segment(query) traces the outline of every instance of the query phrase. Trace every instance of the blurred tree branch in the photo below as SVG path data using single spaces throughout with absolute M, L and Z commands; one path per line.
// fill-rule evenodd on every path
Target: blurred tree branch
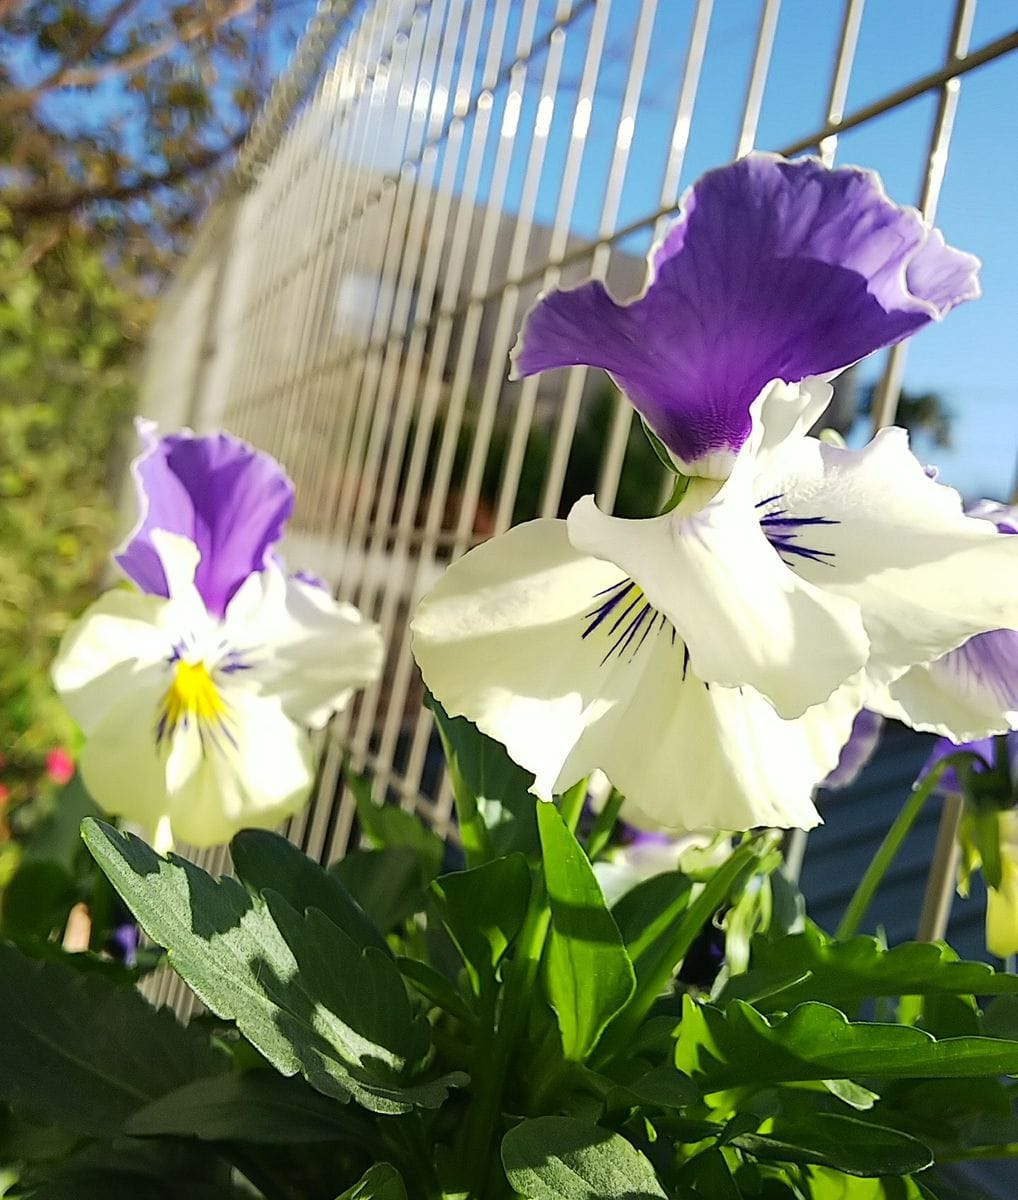
M 111 184 L 104 187 L 82 188 L 60 194 L 41 190 L 34 193 L 6 197 L 6 205 L 13 212 L 32 217 L 57 215 L 71 213 L 84 205 L 100 201 L 114 201 L 121 202 L 137 198 L 160 188 L 172 186 L 201 173 L 218 164 L 241 145 L 247 134 L 247 127 L 233 136 L 225 145 L 190 155 L 182 161 L 161 172 L 142 176 L 131 182 Z

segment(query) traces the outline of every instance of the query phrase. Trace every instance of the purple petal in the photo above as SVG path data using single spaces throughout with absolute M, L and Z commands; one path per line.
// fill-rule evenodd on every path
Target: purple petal
M 1018 711 L 1018 631 L 1003 629 L 979 634 L 929 666 L 930 673 L 944 689 L 1004 713 Z
M 992 522 L 1002 534 L 1018 534 L 1018 506 L 1011 506 L 988 500 L 983 500 L 965 510 L 967 515 Z
M 875 175 L 856 169 L 829 170 L 813 158 L 787 161 L 771 155 L 754 154 L 704 176 L 684 198 L 680 218 L 651 257 L 652 280 L 642 297 L 619 305 L 598 281 L 543 297 L 529 315 L 515 353 L 515 371 L 520 377 L 560 366 L 585 364 L 609 370 L 658 435 L 685 465 L 738 450 L 750 430 L 749 407 L 764 385 L 777 378 L 793 384 L 811 376 L 828 376 L 882 347 L 895 343 L 978 293 L 976 258 L 945 246 L 941 235 L 926 228 L 916 210 L 899 208 L 886 197 Z
M 946 737 L 938 739 L 930 755 L 919 774 L 916 783 L 922 782 L 936 764 L 949 755 L 964 751 L 970 752 L 978 756 L 986 764 L 984 769 L 977 762 L 974 766 L 975 771 L 990 770 L 994 762 L 994 737 L 990 737 L 956 745 Z M 937 791 L 947 794 L 960 794 L 962 790 L 961 784 L 953 767 L 949 767 L 943 774 L 937 784 Z
M 853 724 L 849 739 L 843 747 L 838 763 L 821 785 L 826 790 L 837 790 L 847 787 L 854 782 L 863 768 L 870 760 L 875 751 L 882 732 L 884 721 L 883 717 L 867 709 L 861 709 Z
M 930 673 L 944 689 L 1004 713 L 1018 711 L 1018 630 L 1000 629 L 977 635 L 958 648 L 929 665 Z M 968 515 L 986 520 L 994 524 L 1000 533 L 1007 535 L 1018 533 L 1018 508 L 984 500 L 966 510 Z
M 246 577 L 265 568 L 293 507 L 293 486 L 275 459 L 224 433 L 198 437 L 186 432 L 157 438 L 152 422 L 137 423 L 144 450 L 133 465 L 141 516 L 139 523 L 116 560 L 128 576 L 145 592 L 167 597 L 169 588 L 151 537 L 152 530 L 160 529 L 187 537 L 195 543 L 202 555 L 194 581 L 210 613 L 220 617 Z

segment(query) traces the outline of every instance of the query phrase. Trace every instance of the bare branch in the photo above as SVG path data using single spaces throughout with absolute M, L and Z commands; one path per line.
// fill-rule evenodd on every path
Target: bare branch
M 0 98 L 0 116 L 31 107 L 42 95 L 56 87 L 90 86 L 112 77 L 134 71 L 201 37 L 212 33 L 230 21 L 248 12 L 257 0 L 235 0 L 232 4 L 214 19 L 210 15 L 194 17 L 171 34 L 150 45 L 140 47 L 119 58 L 94 67 L 62 67 L 56 77 L 52 77 L 28 88 L 13 90 Z
M 33 217 L 54 216 L 68 214 L 95 202 L 104 201 L 122 202 L 143 196 L 163 187 L 173 185 L 194 177 L 217 165 L 242 143 L 247 134 L 247 128 L 237 134 L 223 146 L 195 153 L 161 172 L 143 175 L 130 182 L 118 183 L 96 188 L 80 188 L 60 193 L 39 189 L 5 198 L 5 204 L 10 210 L 24 216 Z
M 88 35 L 66 53 L 58 67 L 46 78 L 32 88 L 42 93 L 62 84 L 68 71 L 83 60 L 104 41 L 120 21 L 138 4 L 140 0 L 121 0 L 110 12 L 102 23 L 90 31 Z

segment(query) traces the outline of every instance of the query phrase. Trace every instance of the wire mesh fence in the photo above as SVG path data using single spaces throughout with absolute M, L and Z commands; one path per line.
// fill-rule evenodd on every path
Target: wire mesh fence
M 166 427 L 225 428 L 279 457 L 295 481 L 298 505 L 285 553 L 381 624 L 389 651 L 383 679 L 336 718 L 324 739 L 314 803 L 288 826 L 289 837 L 322 862 L 339 857 L 351 837 L 355 812 L 340 779 L 344 758 L 372 775 L 377 797 L 419 810 L 443 834 L 449 833 L 451 800 L 410 649 L 406 622 L 417 598 L 451 558 L 523 518 L 564 513 L 577 496 L 594 491 L 602 507 L 635 516 L 655 510 L 658 485 L 630 409 L 597 374 L 580 367 L 515 384 L 507 382 L 509 354 L 524 313 L 542 290 L 596 276 L 623 298 L 642 287 L 646 252 L 674 212 L 682 190 L 705 167 L 757 148 L 855 161 L 853 136 L 880 126 L 895 149 L 890 173 L 912 182 L 918 207 L 932 220 L 944 185 L 965 75 L 1018 51 L 1018 32 L 992 29 L 977 43 L 976 0 L 912 5 L 903 24 L 922 22 L 923 36 L 895 50 L 891 72 L 859 74 L 865 56 L 887 51 L 867 40 L 876 3 L 723 3 L 706 0 L 340 0 L 324 4 L 240 160 L 237 173 L 164 301 L 152 338 L 141 409 Z M 905 348 L 898 345 L 885 357 L 873 407 L 876 424 L 892 421 L 906 367 Z M 181 985 L 164 975 L 152 998 L 188 1007 Z M 191 855 L 213 872 L 225 868 L 225 850 Z

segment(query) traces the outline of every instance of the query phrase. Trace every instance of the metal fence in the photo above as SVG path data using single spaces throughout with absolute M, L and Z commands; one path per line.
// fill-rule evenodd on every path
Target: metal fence
M 377 795 L 419 810 L 445 834 L 451 799 L 436 764 L 432 724 L 410 652 L 406 621 L 414 603 L 449 559 L 526 515 L 555 515 L 580 491 L 595 491 L 603 508 L 633 502 L 638 450 L 629 407 L 583 368 L 509 385 L 507 357 L 523 315 L 540 290 L 598 275 L 623 297 L 642 286 L 645 254 L 696 173 L 758 145 L 789 154 L 810 150 L 833 163 L 846 134 L 903 116 L 901 151 L 921 181 L 915 203 L 932 219 L 941 193 L 964 75 L 1018 50 L 1014 29 L 972 47 L 976 0 L 901 2 L 751 0 L 335 0 L 320 9 L 162 309 L 152 335 L 141 409 L 165 426 L 225 427 L 279 457 L 297 484 L 298 508 L 285 551 L 291 563 L 315 571 L 382 626 L 389 652 L 383 680 L 335 720 L 323 740 L 320 776 L 313 805 L 288 825 L 288 836 L 323 862 L 342 854 L 355 819 L 339 775 L 344 754 L 374 777 Z M 904 78 L 855 108 L 850 102 L 871 12 L 893 3 L 905 29 L 917 21 L 938 44 L 937 56 L 916 70 L 902 47 Z M 877 423 L 892 420 L 905 369 L 905 347 L 887 354 L 874 405 Z M 181 985 L 164 975 L 152 998 L 190 1008 Z M 225 850 L 192 854 L 213 872 L 224 869 Z M 789 58 L 792 37 L 812 47 L 808 58 Z

